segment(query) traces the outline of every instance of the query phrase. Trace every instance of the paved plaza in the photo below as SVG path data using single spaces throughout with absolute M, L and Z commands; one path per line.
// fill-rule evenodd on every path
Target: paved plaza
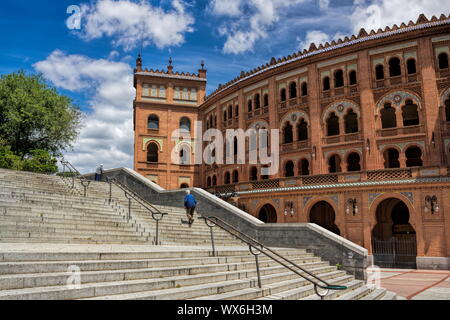
M 450 271 L 446 270 L 418 270 L 396 269 L 382 269 L 381 274 L 381 286 L 388 290 L 396 293 L 400 296 L 410 300 L 450 300 Z

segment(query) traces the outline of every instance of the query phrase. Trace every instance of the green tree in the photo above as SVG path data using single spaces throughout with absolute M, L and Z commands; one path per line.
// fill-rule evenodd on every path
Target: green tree
M 22 162 L 21 157 L 18 156 L 14 154 L 11 150 L 9 146 L 5 146 L 0 144 L 0 168 L 2 168 L 14 170 L 21 170 L 22 168 Z
M 55 158 L 50 155 L 47 151 L 43 150 L 31 150 L 29 158 L 24 159 L 22 165 L 22 169 L 20 170 L 26 171 L 45 174 L 53 174 L 58 172 L 57 161 Z
M 22 160 L 31 155 L 33 150 L 43 150 L 54 156 L 60 156 L 62 152 L 71 148 L 78 135 L 81 128 L 82 114 L 78 108 L 74 107 L 70 98 L 58 94 L 55 88 L 50 87 L 41 75 L 28 75 L 22 71 L 0 77 L 0 137 L 15 155 L 20 156 Z M 43 154 L 38 154 L 40 160 Z

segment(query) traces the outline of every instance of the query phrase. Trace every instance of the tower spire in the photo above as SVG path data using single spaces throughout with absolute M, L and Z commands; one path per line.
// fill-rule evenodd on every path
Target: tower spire
M 173 74 L 173 67 L 172 63 L 173 63 L 172 57 L 169 58 L 168 72 L 169 74 Z

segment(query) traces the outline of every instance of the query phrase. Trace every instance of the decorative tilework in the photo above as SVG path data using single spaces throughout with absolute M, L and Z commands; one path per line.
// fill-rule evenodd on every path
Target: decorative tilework
M 153 138 L 144 138 L 143 141 L 143 151 L 147 151 L 147 146 L 149 142 L 153 141 L 157 143 L 160 149 L 160 152 L 164 151 L 163 150 L 163 139 Z
M 449 100 L 450 92 L 450 88 L 447 89 L 442 93 L 441 98 L 441 106 L 445 107 L 445 102 L 448 98 Z
M 259 200 L 253 200 L 252 204 L 255 209 L 259 203 Z
M 293 112 L 286 115 L 285 115 L 280 123 L 284 125 L 287 122 L 289 122 L 294 126 L 298 120 L 303 119 L 301 118 L 305 119 L 305 121 L 309 123 L 309 117 L 305 112 L 299 111 L 297 112 Z
M 326 123 L 326 119 L 328 118 L 330 113 L 334 112 L 336 115 L 342 119 L 350 108 L 351 109 L 358 115 L 358 118 L 360 118 L 360 109 L 358 105 L 353 102 L 345 100 L 343 101 L 339 101 L 332 104 L 331 106 L 327 107 L 323 115 L 322 119 L 323 123 Z
M 375 111 L 377 113 L 374 115 L 378 115 L 379 109 L 383 108 L 386 103 L 391 103 L 393 107 L 395 107 L 399 110 L 400 110 L 402 106 L 406 104 L 406 100 L 411 100 L 420 108 L 418 109 L 422 109 L 421 100 L 417 95 L 410 92 L 404 91 L 397 91 L 395 92 L 389 93 L 389 94 L 385 96 L 377 103 L 377 107 Z
M 408 198 L 411 203 L 414 204 L 414 196 L 412 192 L 402 192 L 401 194 L 405 196 L 407 198 Z
M 281 203 L 280 199 L 272 199 L 272 202 L 277 206 L 275 207 L 280 208 L 280 201 Z
M 339 199 L 338 195 L 332 195 L 334 196 L 330 196 L 330 199 L 335 202 L 338 207 L 339 203 Z
M 304 208 L 307 204 L 312 198 L 313 197 L 303 197 L 303 206 Z
M 404 143 L 388 144 L 380 145 L 379 148 L 380 151 L 384 150 L 388 147 L 395 146 L 403 152 L 410 146 L 413 145 L 418 145 L 422 147 L 422 149 L 425 149 L 425 142 L 423 141 L 417 141 L 411 142 L 412 141 Z
M 374 200 L 380 196 L 381 195 L 383 194 L 381 193 L 369 193 L 369 208 L 370 208 Z

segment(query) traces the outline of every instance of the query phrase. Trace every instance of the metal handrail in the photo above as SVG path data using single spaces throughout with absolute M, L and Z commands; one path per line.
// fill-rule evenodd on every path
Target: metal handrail
M 80 184 L 83 186 L 84 190 L 84 197 L 88 196 L 87 195 L 87 189 L 91 182 L 91 181 L 87 179 L 68 161 L 67 162 L 64 158 L 60 161 L 63 166 L 63 176 L 60 177 L 64 180 L 65 176 L 64 177 L 66 167 L 67 167 L 72 175 L 71 177 L 72 179 L 72 189 L 76 188 L 75 187 L 75 178 L 81 179 L 80 180 Z
M 300 276 L 314 285 L 314 289 L 317 295 L 323 300 L 330 290 L 345 290 L 349 287 L 345 286 L 332 285 L 319 277 L 301 267 L 295 263 L 259 242 L 218 217 L 201 217 L 211 230 L 211 236 L 213 248 L 213 255 L 215 255 L 215 250 L 213 233 L 212 229 L 215 225 L 234 236 L 248 245 L 249 245 L 250 251 L 255 257 L 257 266 L 258 280 L 259 285 L 261 289 L 261 281 L 260 277 L 258 257 L 261 253 L 293 272 Z M 309 275 L 306 276 L 293 268 L 294 267 Z M 320 293 L 318 288 L 326 290 L 326 293 Z M 253 250 L 254 247 L 259 252 L 255 253 Z M 207 222 L 213 223 L 211 225 Z M 292 265 L 293 267 L 289 266 L 288 264 Z
M 149 203 L 144 199 L 119 181 L 117 179 L 113 178 L 106 177 L 106 181 L 110 184 L 110 189 L 109 200 L 110 204 L 112 200 L 112 184 L 116 185 L 119 188 L 124 192 L 126 197 L 128 200 L 128 221 L 131 217 L 131 200 L 134 200 L 143 207 L 151 213 L 151 217 L 156 223 L 156 231 L 154 245 L 160 245 L 159 238 L 159 222 L 169 213 L 164 213 L 154 206 Z

